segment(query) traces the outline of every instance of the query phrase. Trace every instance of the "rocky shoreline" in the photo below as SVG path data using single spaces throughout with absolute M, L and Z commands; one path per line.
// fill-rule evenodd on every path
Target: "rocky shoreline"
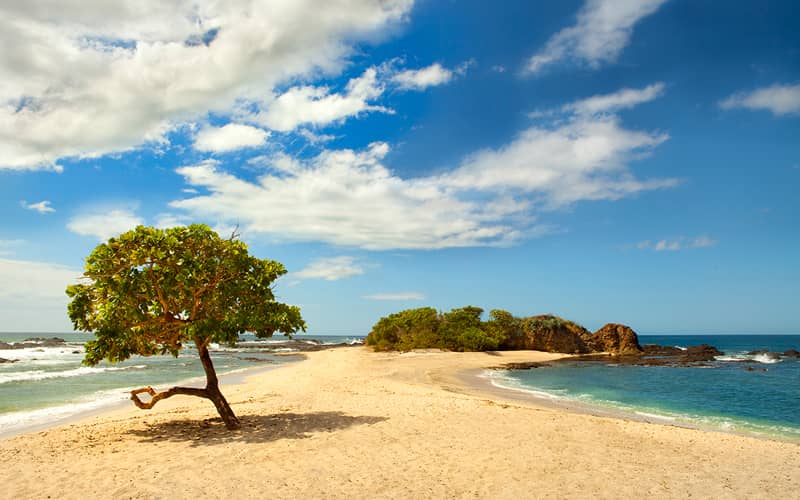
M 593 333 L 575 323 L 552 316 L 547 315 L 530 318 L 525 329 L 511 340 L 511 348 L 516 349 L 529 349 L 578 355 L 569 358 L 570 361 L 603 362 L 622 365 L 641 366 L 709 367 L 718 362 L 726 353 L 711 345 L 703 344 L 683 348 L 653 344 L 640 345 L 638 334 L 630 326 L 614 323 L 609 323 Z M 763 356 L 767 359 L 778 361 L 785 358 L 800 358 L 800 351 L 792 348 L 782 352 L 774 352 L 763 350 L 747 352 L 748 356 Z M 515 363 L 497 368 L 504 369 L 527 369 L 548 366 L 538 363 Z M 743 358 L 727 358 L 724 362 L 748 363 L 754 360 Z M 749 371 L 766 370 L 765 368 L 744 367 Z
M 234 346 L 238 349 L 252 349 L 252 353 L 277 354 L 283 352 L 290 354 L 320 351 L 330 349 L 364 345 L 360 343 L 340 343 L 330 344 L 312 339 L 287 339 L 283 341 L 266 343 L 262 341 L 245 341 L 239 342 Z M 31 337 L 19 342 L 10 343 L 0 342 L 0 350 L 39 349 L 65 347 L 70 345 L 66 340 L 58 337 L 47 338 Z M 18 362 L 18 359 L 0 357 L 0 364 Z M 252 361 L 265 361 L 265 359 L 257 358 L 240 358 Z

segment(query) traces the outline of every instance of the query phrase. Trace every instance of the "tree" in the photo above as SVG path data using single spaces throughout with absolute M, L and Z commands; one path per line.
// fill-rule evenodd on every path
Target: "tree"
M 236 429 L 241 425 L 220 390 L 217 376 L 208 349 L 210 342 L 234 345 L 242 332 L 253 332 L 259 337 L 271 337 L 276 331 L 288 335 L 306 328 L 299 309 L 276 301 L 272 289 L 273 282 L 287 271 L 281 263 L 250 256 L 246 245 L 234 236 L 224 240 L 206 225 L 195 225 L 163 229 L 140 226 L 96 247 L 87 259 L 82 283 L 69 286 L 66 292 L 71 299 L 68 309 L 75 330 L 95 332 L 96 339 L 86 343 L 84 364 L 92 366 L 105 359 L 111 362 L 123 361 L 136 354 L 146 356 L 169 353 L 177 357 L 184 344 L 191 341 L 197 350 L 206 376 L 206 388 L 174 387 L 160 393 L 148 387 L 132 391 L 131 398 L 139 408 L 150 409 L 159 401 L 178 394 L 197 396 L 211 400 L 228 429 Z M 147 392 L 152 398 L 148 401 L 141 401 L 139 394 Z

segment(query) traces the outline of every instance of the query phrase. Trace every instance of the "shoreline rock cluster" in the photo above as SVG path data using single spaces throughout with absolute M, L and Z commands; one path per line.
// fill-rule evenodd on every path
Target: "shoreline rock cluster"
M 526 318 L 523 322 L 523 328 L 508 341 L 508 349 L 527 349 L 581 355 L 570 359 L 570 361 L 601 361 L 624 365 L 647 366 L 697 367 L 708 367 L 726 353 L 713 346 L 704 344 L 683 348 L 653 344 L 641 345 L 635 331 L 627 325 L 612 323 L 607 324 L 593 333 L 573 322 L 549 315 Z M 746 353 L 751 356 L 761 355 L 773 360 L 788 358 L 800 358 L 800 350 L 789 349 L 781 353 L 762 350 Z M 508 369 L 527 369 L 548 366 L 537 363 L 516 363 L 501 368 Z M 751 363 L 752 359 L 728 359 L 727 362 Z M 756 369 L 746 368 L 752 372 Z
M 56 337 L 48 338 L 34 337 L 25 339 L 21 342 L 16 342 L 12 343 L 0 342 L 0 350 L 13 350 L 31 348 L 58 347 L 62 347 L 66 345 L 66 340 Z
M 576 323 L 551 315 L 540 315 L 524 318 L 521 322 L 521 328 L 512 334 L 506 342 L 505 348 L 513 350 L 521 349 L 576 354 L 610 353 L 616 355 L 638 355 L 645 352 L 639 343 L 637 334 L 629 326 L 615 323 L 608 323 L 593 333 Z

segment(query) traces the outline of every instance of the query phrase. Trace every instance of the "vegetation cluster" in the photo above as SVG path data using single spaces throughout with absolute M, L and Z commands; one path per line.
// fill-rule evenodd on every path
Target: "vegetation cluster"
M 544 315 L 519 318 L 504 310 L 497 309 L 489 311 L 489 320 L 484 322 L 481 318 L 484 311 L 481 307 L 467 306 L 444 313 L 429 307 L 405 310 L 382 318 L 375 324 L 366 339 L 366 344 L 379 351 L 389 351 L 393 350 L 406 351 L 414 349 L 433 348 L 456 351 L 486 351 L 518 348 L 526 336 L 526 332 L 547 330 L 553 331 L 565 328 L 579 330 L 584 330 L 578 325 L 553 315 Z

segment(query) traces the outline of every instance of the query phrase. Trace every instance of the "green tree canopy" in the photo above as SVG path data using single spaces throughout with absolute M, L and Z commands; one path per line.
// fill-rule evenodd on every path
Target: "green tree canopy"
M 482 309 L 473 305 L 460 308 L 456 308 L 447 313 L 439 312 L 429 307 L 405 310 L 380 319 L 373 327 L 366 339 L 366 344 L 377 350 L 398 350 L 405 351 L 417 348 L 435 348 L 459 351 L 482 351 L 498 349 L 505 340 L 508 328 L 501 327 L 496 321 L 497 315 L 513 318 L 510 313 L 498 310 L 492 311 L 492 321 L 486 322 L 481 321 Z
M 164 229 L 140 226 L 96 247 L 87 259 L 82 283 L 67 287 L 67 295 L 72 299 L 67 309 L 75 329 L 95 333 L 96 339 L 86 343 L 85 364 L 94 365 L 104 359 L 115 362 L 124 360 L 135 354 L 146 356 L 170 353 L 176 357 L 186 342 L 193 342 L 202 361 L 207 381 L 205 389 L 175 387 L 158 394 L 150 387 L 132 391 L 132 400 L 141 408 L 151 408 L 160 400 L 178 394 L 199 396 L 212 400 L 228 429 L 239 427 L 238 420 L 219 390 L 217 378 L 208 350 L 209 343 L 235 344 L 240 333 L 253 332 L 259 337 L 271 337 L 276 331 L 287 335 L 306 328 L 298 307 L 276 302 L 272 288 L 273 282 L 287 271 L 281 263 L 251 256 L 245 244 L 234 237 L 223 239 L 206 225 L 194 225 Z M 144 392 L 151 394 L 150 401 L 142 402 L 137 395 Z

